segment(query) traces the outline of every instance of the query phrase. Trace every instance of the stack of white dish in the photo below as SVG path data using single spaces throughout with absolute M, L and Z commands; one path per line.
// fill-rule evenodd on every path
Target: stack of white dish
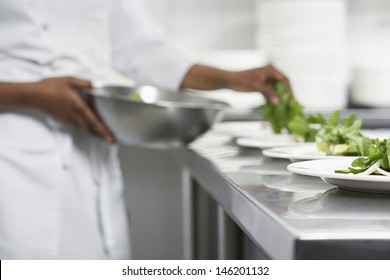
M 308 110 L 332 110 L 345 107 L 347 103 L 347 85 L 346 24 L 347 20 L 345 0 L 257 0 L 257 15 L 256 46 L 265 52 L 271 62 L 285 73 L 291 80 L 296 97 Z
M 390 107 L 390 66 L 381 67 L 375 66 L 374 67 L 368 66 L 365 67 L 361 66 L 360 67 L 356 67 L 353 71 L 351 91 L 351 102 L 355 105 L 359 105 L 371 107 L 375 107 L 386 108 Z

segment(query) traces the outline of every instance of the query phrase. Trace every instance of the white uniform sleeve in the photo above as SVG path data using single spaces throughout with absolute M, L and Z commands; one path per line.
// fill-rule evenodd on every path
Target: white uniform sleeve
M 152 85 L 171 90 L 177 90 L 180 86 L 182 80 L 187 72 L 194 63 L 194 59 L 186 52 L 170 42 L 165 38 L 163 33 L 157 26 L 144 6 L 142 0 L 114 0 L 112 6 L 111 22 L 112 58 L 113 67 L 117 70 L 133 79 L 139 83 Z

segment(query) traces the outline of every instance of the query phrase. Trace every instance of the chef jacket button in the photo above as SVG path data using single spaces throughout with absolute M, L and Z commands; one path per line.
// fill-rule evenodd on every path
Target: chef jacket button
M 42 24 L 42 29 L 43 31 L 47 31 L 48 29 L 48 25 L 49 24 L 46 23 Z

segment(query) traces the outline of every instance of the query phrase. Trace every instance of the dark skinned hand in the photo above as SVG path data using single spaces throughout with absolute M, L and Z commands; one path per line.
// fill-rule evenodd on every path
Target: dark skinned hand
M 234 90 L 240 92 L 261 92 L 270 104 L 278 104 L 278 96 L 274 89 L 277 82 L 282 82 L 291 92 L 291 86 L 288 78 L 273 66 L 269 64 L 268 66 L 242 71 L 237 72 L 233 72 L 232 75 L 230 87 Z
M 115 143 L 115 138 L 103 122 L 81 96 L 80 91 L 92 88 L 91 83 L 88 81 L 72 77 L 60 77 L 56 78 L 50 78 L 42 80 L 36 83 L 36 103 L 37 107 L 53 116 L 55 118 L 63 122 L 75 125 L 87 132 L 102 138 L 111 143 Z

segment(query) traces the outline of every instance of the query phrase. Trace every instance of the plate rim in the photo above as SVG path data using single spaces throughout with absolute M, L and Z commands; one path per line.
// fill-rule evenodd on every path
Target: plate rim
M 302 143 L 293 142 L 293 138 L 292 140 L 291 138 L 292 142 L 288 142 L 275 144 L 263 145 L 248 145 L 244 143 L 241 142 L 244 141 L 256 141 L 263 142 L 261 141 L 263 140 L 257 139 L 254 137 L 239 137 L 236 139 L 236 143 L 238 146 L 245 147 L 263 149 L 267 149 L 281 147 L 298 145 Z
M 271 148 L 263 150 L 263 155 L 269 157 L 286 159 L 295 160 L 313 160 L 328 159 L 347 158 L 345 157 L 352 158 L 354 157 L 350 156 L 332 156 L 322 155 L 318 154 L 318 155 L 299 154 L 277 153 L 276 151 L 282 149 L 298 147 L 300 146 L 303 147 L 307 146 L 308 147 L 316 146 L 316 142 L 312 142 L 308 143 L 299 143 L 296 145 L 292 146 L 288 146 Z
M 349 158 L 345 157 L 338 158 L 326 159 L 310 160 L 297 162 L 292 163 L 287 166 L 287 170 L 292 173 L 297 174 L 322 178 L 337 179 L 352 181 L 380 182 L 384 183 L 385 182 L 390 182 L 390 176 L 375 176 L 356 174 L 352 174 L 332 173 L 327 170 L 322 173 L 320 172 L 310 171 L 310 169 L 297 169 L 297 166 L 302 165 L 310 164 L 315 165 L 321 162 L 330 162 L 335 161 L 339 162 L 343 161 L 347 162 L 347 159 L 351 163 L 355 159 L 360 157 L 353 157 Z

